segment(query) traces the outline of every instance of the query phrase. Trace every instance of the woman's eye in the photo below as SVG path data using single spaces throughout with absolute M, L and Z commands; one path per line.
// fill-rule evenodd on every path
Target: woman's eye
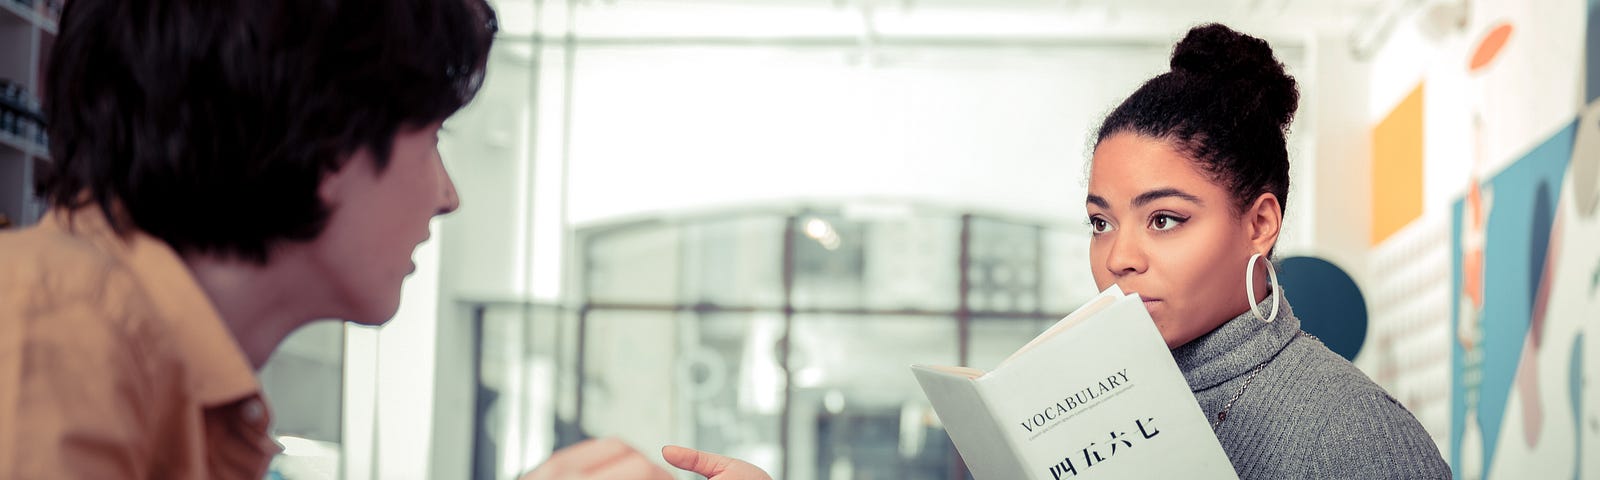
M 1165 231 L 1173 229 L 1182 224 L 1186 220 L 1174 216 L 1162 214 L 1153 218 L 1151 222 L 1151 228 L 1158 231 Z
M 1104 233 L 1111 230 L 1111 226 L 1108 221 L 1097 217 L 1089 219 L 1089 223 L 1094 233 Z

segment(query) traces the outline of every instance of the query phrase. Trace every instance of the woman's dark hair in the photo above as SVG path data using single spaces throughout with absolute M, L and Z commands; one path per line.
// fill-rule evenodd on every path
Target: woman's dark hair
M 312 240 L 323 230 L 331 210 L 317 195 L 320 182 L 362 148 L 370 149 L 380 171 L 386 168 L 396 133 L 444 120 L 472 100 L 481 84 L 492 40 L 497 30 L 494 12 L 484 0 L 71 0 L 66 6 L 48 67 L 44 99 L 54 165 L 39 178 L 39 192 L 53 207 L 69 210 L 97 203 L 120 233 L 132 226 L 163 240 L 180 252 L 217 253 L 265 263 L 275 242 Z
M 1285 137 L 1297 107 L 1299 96 L 1295 81 L 1275 58 L 1268 43 L 1216 23 L 1193 28 L 1174 48 L 1169 71 L 1150 79 L 1109 114 L 1098 131 L 1096 145 L 1115 134 L 1127 132 L 1170 142 L 1177 150 L 1194 161 L 1234 195 L 1236 211 L 1242 212 L 1262 193 L 1275 193 L 1281 207 L 1287 207 L 1289 171 Z

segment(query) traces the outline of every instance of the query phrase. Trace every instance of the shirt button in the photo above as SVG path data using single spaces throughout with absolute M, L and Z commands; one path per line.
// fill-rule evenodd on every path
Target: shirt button
M 256 423 L 262 420 L 264 413 L 264 408 L 259 399 L 251 399 L 242 405 L 241 410 L 242 417 L 247 421 L 252 423 Z

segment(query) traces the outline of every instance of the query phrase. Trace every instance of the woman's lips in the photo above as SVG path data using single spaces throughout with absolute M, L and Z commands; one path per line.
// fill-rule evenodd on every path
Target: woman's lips
M 1159 298 L 1148 297 L 1141 295 L 1141 299 L 1144 305 L 1148 308 L 1154 304 L 1161 302 L 1162 300 Z M 1140 293 L 1135 291 L 1128 291 L 1124 293 L 1127 295 L 1135 295 Z
M 1152 297 L 1148 297 L 1141 294 L 1141 300 L 1146 303 L 1157 302 L 1161 301 L 1161 299 Z M 1130 291 L 1125 294 L 1128 295 L 1133 295 L 1140 293 L 1136 291 Z

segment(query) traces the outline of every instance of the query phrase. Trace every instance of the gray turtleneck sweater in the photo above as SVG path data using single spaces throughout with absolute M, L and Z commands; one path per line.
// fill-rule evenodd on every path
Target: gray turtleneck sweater
M 1432 440 L 1412 414 L 1348 361 L 1328 349 L 1321 341 L 1304 333 L 1286 300 L 1281 300 L 1281 310 L 1273 324 L 1264 323 L 1247 312 L 1172 352 L 1201 407 L 1210 421 L 1244 388 L 1215 432 L 1241 479 L 1336 478 L 1449 479 L 1452 473 Z M 1270 313 L 1269 299 L 1262 301 L 1262 315 Z

